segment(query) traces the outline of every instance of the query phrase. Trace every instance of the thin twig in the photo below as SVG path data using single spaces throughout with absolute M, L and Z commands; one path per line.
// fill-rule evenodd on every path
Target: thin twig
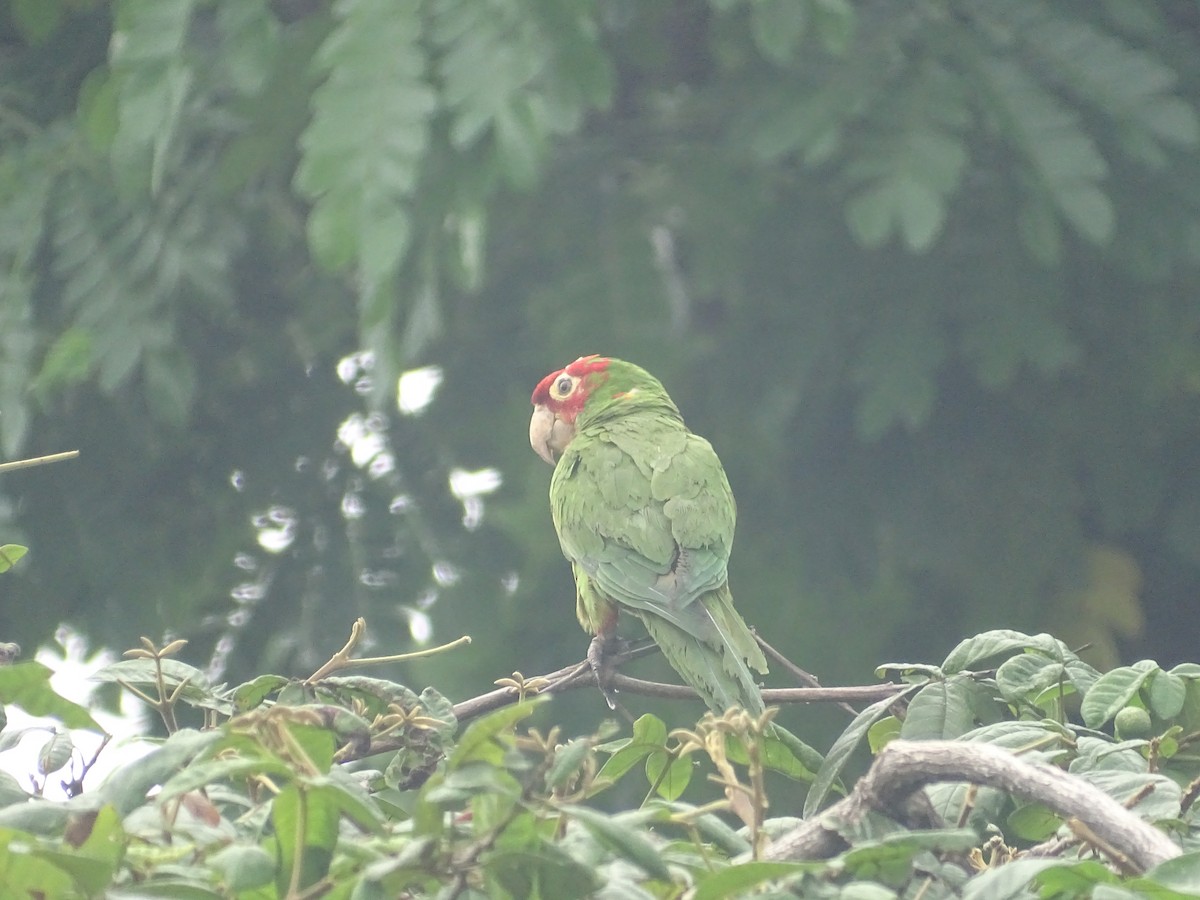
M 80 451 L 72 450 L 43 456 L 4 463 L 0 463 L 0 473 L 19 469 L 35 467 L 78 457 Z

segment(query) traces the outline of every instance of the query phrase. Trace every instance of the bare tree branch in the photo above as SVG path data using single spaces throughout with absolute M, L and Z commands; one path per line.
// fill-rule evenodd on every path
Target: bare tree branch
M 1084 780 L 1052 766 L 1021 759 L 998 746 L 971 742 L 894 740 L 879 755 L 873 765 L 848 796 L 767 847 L 766 859 L 826 859 L 848 847 L 832 826 L 831 819 L 854 823 L 873 810 L 904 820 L 904 803 L 920 788 L 940 782 L 964 782 L 997 788 L 1023 799 L 1042 803 L 1066 819 L 1077 835 L 1088 835 L 1087 841 L 1119 867 L 1141 872 L 1182 852 L 1169 837 Z

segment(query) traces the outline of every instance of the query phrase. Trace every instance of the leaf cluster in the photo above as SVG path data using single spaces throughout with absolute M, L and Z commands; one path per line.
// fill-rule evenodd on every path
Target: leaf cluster
M 770 717 L 756 724 L 739 711 L 672 732 L 654 716 L 643 716 L 626 736 L 614 725 L 570 739 L 528 723 L 554 713 L 555 704 L 537 696 L 463 723 L 443 695 L 374 678 L 330 677 L 309 684 L 268 674 L 238 686 L 209 685 L 200 672 L 153 647 L 99 675 L 170 702 L 171 720 L 201 714 L 204 730 L 178 726 L 147 755 L 62 802 L 31 795 L 6 776 L 0 812 L 0 872 L 6 885 L 52 897 L 577 897 L 735 897 L 762 890 L 776 897 L 1043 897 L 1190 896 L 1200 877 L 1200 826 L 1194 812 L 1200 789 L 1200 667 L 1185 664 L 1167 672 L 1149 661 L 1100 674 L 1048 635 L 991 632 L 963 641 L 941 665 L 892 664 L 880 667 L 911 682 L 906 701 L 888 700 L 863 711 L 838 739 L 817 773 L 803 813 L 815 815 L 843 776 L 850 791 L 849 751 L 867 742 L 876 753 L 892 740 L 952 739 L 964 747 L 983 743 L 1091 786 L 1125 805 L 1135 827 L 1165 830 L 1169 859 L 1149 868 L 1116 852 L 1104 821 L 1089 830 L 1056 808 L 1057 797 L 975 783 L 934 785 L 926 790 L 928 818 L 920 825 L 889 807 L 850 817 L 835 803 L 818 825 L 838 846 L 815 855 L 778 853 L 805 823 L 791 809 L 771 809 L 760 779 L 764 765 L 811 777 L 770 747 Z M 0 668 L 0 701 L 58 717 L 71 728 L 94 728 L 87 711 L 56 696 L 36 662 Z M 611 788 L 641 772 L 644 798 L 628 808 L 613 805 Z M 66 731 L 38 765 L 47 776 L 72 756 Z M 695 783 L 695 774 L 710 766 L 723 798 Z M 398 741 L 400 750 L 373 756 L 382 741 Z

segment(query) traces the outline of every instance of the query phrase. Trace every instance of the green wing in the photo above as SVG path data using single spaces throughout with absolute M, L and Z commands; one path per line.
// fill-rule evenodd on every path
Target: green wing
M 751 709 L 762 709 L 747 662 L 764 673 L 767 665 L 753 637 L 733 607 L 727 584 L 727 566 L 735 524 L 735 505 L 725 473 L 711 445 L 676 422 L 649 415 L 636 415 L 588 428 L 577 435 L 557 465 L 551 484 L 552 511 L 563 551 L 575 566 L 581 621 L 596 623 L 601 617 L 595 610 L 606 602 L 639 614 L 673 666 L 717 708 L 736 702 Z

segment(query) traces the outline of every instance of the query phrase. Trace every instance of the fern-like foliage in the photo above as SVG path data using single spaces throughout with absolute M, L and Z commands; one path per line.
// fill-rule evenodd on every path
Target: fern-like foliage
M 334 6 L 334 26 L 314 60 L 326 78 L 313 96 L 313 117 L 301 138 L 302 158 L 294 181 L 299 191 L 314 203 L 308 221 L 309 246 L 322 264 L 333 271 L 355 266 L 365 296 L 372 296 L 398 270 L 411 240 L 410 199 L 416 188 L 427 147 L 435 97 L 427 81 L 427 58 L 421 43 L 421 18 L 417 7 L 383 0 L 339 0 Z

